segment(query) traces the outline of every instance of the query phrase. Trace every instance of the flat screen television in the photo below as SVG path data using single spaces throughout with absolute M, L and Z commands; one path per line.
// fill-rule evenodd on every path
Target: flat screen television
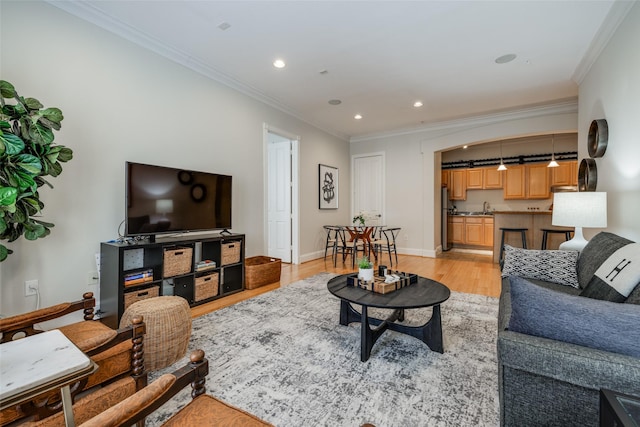
M 218 230 L 228 231 L 232 225 L 232 176 L 130 162 L 126 162 L 126 199 L 125 236 L 152 235 L 195 231 Z

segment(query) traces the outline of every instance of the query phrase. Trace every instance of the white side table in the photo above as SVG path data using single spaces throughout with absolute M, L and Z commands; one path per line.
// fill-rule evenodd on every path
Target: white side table
M 49 391 L 56 389 L 61 389 L 65 422 L 66 426 L 75 426 L 70 389 L 70 384 L 92 373 L 97 369 L 97 365 L 58 330 L 52 330 L 44 333 L 34 335 L 0 345 L 0 410 L 13 406 Z

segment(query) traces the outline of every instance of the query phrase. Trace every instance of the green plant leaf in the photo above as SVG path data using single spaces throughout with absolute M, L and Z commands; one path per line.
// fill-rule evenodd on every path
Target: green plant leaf
M 32 176 L 26 173 L 20 171 L 16 171 L 15 177 L 18 185 L 19 190 L 25 190 L 33 187 L 35 189 L 36 185 L 35 181 Z
M 70 161 L 73 157 L 73 151 L 70 149 L 66 147 L 62 146 L 58 146 L 56 147 L 60 147 L 60 152 L 58 157 L 58 161 L 62 162 L 66 162 Z
M 4 217 L 0 217 L 0 235 L 4 234 L 7 229 L 8 226 L 5 220 L 4 221 Z
M 62 171 L 62 167 L 58 162 L 51 164 L 48 171 L 50 176 L 57 177 Z
M 54 225 L 53 223 L 50 223 L 36 219 L 34 219 L 35 222 L 42 225 L 47 228 L 51 228 L 55 226 Z
M 27 227 L 25 231 L 24 235 L 27 240 L 35 240 L 40 237 L 44 236 L 46 232 L 46 228 L 40 224 L 36 224 L 30 223 Z
M 53 107 L 54 108 L 47 108 L 41 111 L 41 114 L 47 119 L 52 122 L 59 124 L 63 119 L 64 118 L 61 110 L 57 108 Z
M 0 80 L 0 95 L 4 98 L 13 98 L 17 96 L 16 91 L 13 85 L 10 83 L 6 81 L 2 80 Z
M 2 120 L 0 120 L 0 129 L 10 129 L 11 127 L 10 123 L 6 121 Z
M 0 262 L 4 261 L 8 256 L 9 253 L 11 253 L 11 251 L 7 249 L 4 245 L 0 244 Z
M 0 206 L 10 206 L 15 204 L 17 198 L 18 192 L 16 188 L 10 187 L 0 187 Z
M 0 133 L 0 154 L 5 151 L 7 155 L 14 155 L 19 153 L 23 151 L 25 147 L 24 141 L 17 136 L 11 133 Z
M 27 107 L 32 110 L 38 110 L 44 107 L 40 102 L 40 101 L 34 98 L 26 98 L 25 97 L 24 102 Z
M 15 157 L 15 162 L 16 166 L 33 175 L 36 175 L 40 173 L 42 169 L 41 161 L 35 156 L 28 154 L 22 154 Z
M 37 123 L 29 127 L 28 135 L 32 140 L 38 144 L 50 144 L 54 139 L 54 135 L 52 130 L 46 127 L 39 123 Z

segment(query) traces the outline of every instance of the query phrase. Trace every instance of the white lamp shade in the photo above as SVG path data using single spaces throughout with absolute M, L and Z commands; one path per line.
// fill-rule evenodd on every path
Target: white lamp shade
M 173 213 L 173 200 L 171 199 L 159 199 L 157 200 L 156 201 L 156 213 L 161 214 Z
M 557 226 L 568 226 L 590 228 L 603 228 L 607 226 L 607 203 L 606 192 L 567 192 L 563 193 L 555 193 L 554 197 L 552 219 L 552 225 Z

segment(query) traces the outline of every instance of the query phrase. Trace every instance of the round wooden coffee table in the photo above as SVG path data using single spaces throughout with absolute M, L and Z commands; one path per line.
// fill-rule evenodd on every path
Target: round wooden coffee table
M 347 279 L 348 273 L 331 279 L 327 285 L 329 292 L 341 300 L 340 317 L 340 324 L 346 326 L 352 322 L 361 322 L 361 362 L 369 359 L 372 347 L 378 339 L 387 329 L 412 336 L 421 340 L 433 351 L 443 353 L 442 331 L 440 309 L 440 304 L 450 298 L 450 289 L 437 281 L 421 277 L 413 284 L 387 294 L 381 294 L 356 287 L 347 285 Z M 422 326 L 409 326 L 395 323 L 404 321 L 404 310 L 425 307 L 433 307 L 432 317 Z M 394 309 L 393 313 L 385 320 L 368 317 L 368 307 L 373 307 L 387 309 Z M 351 304 L 361 305 L 361 312 L 356 311 Z M 372 329 L 370 325 L 377 326 Z

